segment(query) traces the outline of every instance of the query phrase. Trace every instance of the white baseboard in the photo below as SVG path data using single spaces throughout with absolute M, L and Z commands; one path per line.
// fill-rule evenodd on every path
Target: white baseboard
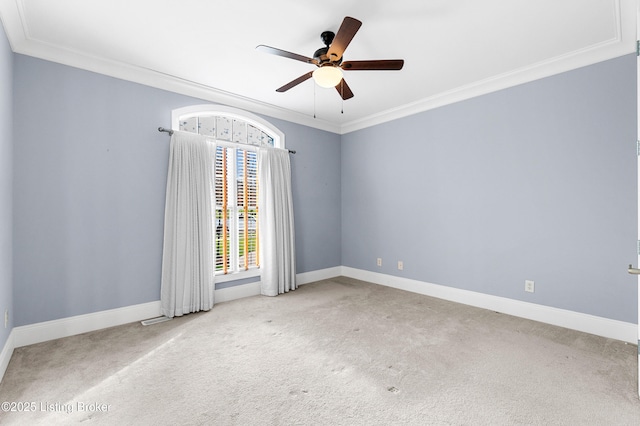
M 261 294 L 261 282 L 257 282 L 221 289 L 215 291 L 215 303 L 225 302 L 247 297 L 255 296 Z M 318 281 L 339 276 L 342 272 L 342 266 L 320 270 L 297 274 L 296 277 L 296 285 L 304 285 L 309 283 Z
M 215 303 L 218 303 L 230 301 L 246 297 L 256 296 L 261 294 L 261 281 L 251 283 L 217 290 L 215 290 L 215 297 L 214 299 Z
M 7 368 L 14 350 L 14 334 L 12 330 L 0 354 L 0 383 L 2 380 L 5 372 Z
M 556 308 L 539 305 L 425 282 L 341 266 L 321 270 L 297 274 L 297 283 L 301 285 L 341 275 L 390 287 L 529 319 L 618 340 L 634 344 L 638 342 L 638 325 Z M 10 361 L 14 348 L 143 320 L 160 315 L 160 300 L 148 303 L 17 327 L 13 329 L 0 354 L 0 382 Z M 260 294 L 260 281 L 239 286 L 216 290 L 215 295 L 216 302 L 224 302 Z
M 155 301 L 142 304 L 129 306 L 106 311 L 102 311 L 18 327 L 14 328 L 12 334 L 14 336 L 13 347 L 19 347 L 70 336 L 156 317 L 160 315 L 161 301 Z M 221 302 L 228 301 L 260 294 L 260 282 L 256 282 L 215 291 L 215 302 Z
M 636 344 L 638 343 L 638 326 L 634 324 L 591 315 L 495 296 L 405 278 L 393 276 L 342 266 L 342 275 L 353 278 L 416 293 L 503 313 L 609 338 Z
M 342 266 L 330 268 L 303 273 L 301 273 L 296 275 L 296 284 L 301 285 L 336 277 L 342 275 Z
M 10 339 L 3 350 L 0 360 L 0 369 L 7 356 L 6 365 L 14 348 L 29 345 L 88 332 L 160 316 L 160 300 L 147 303 L 109 310 L 17 327 L 13 329 Z M 257 282 L 248 284 L 216 290 L 215 295 L 216 303 L 229 301 L 241 298 L 259 295 L 261 283 Z M 329 270 L 324 270 L 298 275 L 298 281 L 304 283 L 339 275 L 340 267 Z
M 17 327 L 13 329 L 15 347 L 20 347 L 97 330 L 160 316 L 160 301 L 146 303 L 81 315 Z
M 160 300 L 147 303 L 109 310 L 17 327 L 13 329 L 0 354 L 0 382 L 1 382 L 15 348 L 79 334 L 156 317 L 160 315 Z M 228 288 L 215 291 L 215 302 L 228 301 L 260 294 L 260 282 Z

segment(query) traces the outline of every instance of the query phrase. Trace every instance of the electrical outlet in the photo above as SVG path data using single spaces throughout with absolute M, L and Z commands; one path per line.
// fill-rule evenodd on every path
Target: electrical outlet
M 533 293 L 535 289 L 535 286 L 534 281 L 529 280 L 525 280 L 525 292 L 528 292 Z
M 9 317 L 8 310 L 5 310 L 4 321 L 4 327 L 7 328 L 8 326 L 9 321 Z
M 403 261 L 398 261 L 397 268 L 398 266 L 398 270 L 403 270 Z
M 382 266 L 382 258 L 377 258 L 377 266 L 380 266 L 378 267 Z

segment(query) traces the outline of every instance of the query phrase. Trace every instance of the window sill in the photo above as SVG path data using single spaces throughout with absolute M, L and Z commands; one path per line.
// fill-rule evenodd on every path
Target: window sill
M 224 274 L 215 274 L 215 283 L 221 283 L 238 280 L 260 276 L 261 274 L 261 269 L 250 269 L 252 270 L 238 272 L 234 273 Z

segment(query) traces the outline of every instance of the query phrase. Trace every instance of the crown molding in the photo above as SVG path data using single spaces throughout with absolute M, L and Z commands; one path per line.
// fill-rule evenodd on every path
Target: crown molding
M 272 117 L 335 133 L 340 133 L 340 126 L 336 124 L 320 119 L 313 118 L 303 114 L 228 92 L 175 76 L 157 71 L 82 53 L 37 41 L 22 40 L 10 43 L 14 52 L 65 65 L 132 82 L 212 102 L 217 104 L 221 104 Z
M 0 17 L 13 52 L 128 81 L 208 101 L 225 105 L 335 133 L 340 133 L 340 126 L 335 123 L 313 117 L 290 110 L 208 86 L 172 75 L 141 67 L 134 66 L 130 64 L 112 60 L 41 41 L 30 36 L 21 11 L 22 0 L 7 0 L 0 8 Z
M 636 52 L 636 27 L 638 4 L 638 0 L 613 0 L 615 20 L 616 35 L 609 40 L 518 69 L 437 94 L 431 97 L 424 99 L 357 120 L 346 123 L 341 126 L 341 134 L 348 133 L 461 101 L 565 72 Z
M 616 36 L 609 40 L 522 68 L 440 93 L 430 97 L 360 119 L 341 124 L 328 121 L 246 97 L 149 69 L 111 60 L 40 41 L 29 36 L 21 9 L 22 0 L 7 0 L 0 10 L 0 16 L 11 47 L 14 52 L 113 77 L 233 107 L 338 134 L 345 134 L 457 102 L 554 75 L 635 52 L 636 40 L 637 0 L 612 0 L 615 16 Z

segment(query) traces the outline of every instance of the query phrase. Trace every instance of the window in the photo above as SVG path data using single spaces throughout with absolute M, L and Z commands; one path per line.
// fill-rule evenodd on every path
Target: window
M 244 271 L 259 267 L 258 204 L 257 153 L 251 150 L 218 145 L 216 149 L 215 168 L 215 238 L 216 272 L 226 274 L 230 272 Z
M 284 148 L 284 135 L 264 120 L 245 112 L 230 108 L 206 105 L 179 109 L 173 111 L 173 128 L 209 136 L 216 139 L 214 198 L 215 202 L 214 247 L 217 281 L 223 281 L 227 278 L 240 278 L 258 274 L 260 265 L 259 252 L 259 243 L 258 196 L 259 190 L 257 156 L 257 147 L 267 145 Z

